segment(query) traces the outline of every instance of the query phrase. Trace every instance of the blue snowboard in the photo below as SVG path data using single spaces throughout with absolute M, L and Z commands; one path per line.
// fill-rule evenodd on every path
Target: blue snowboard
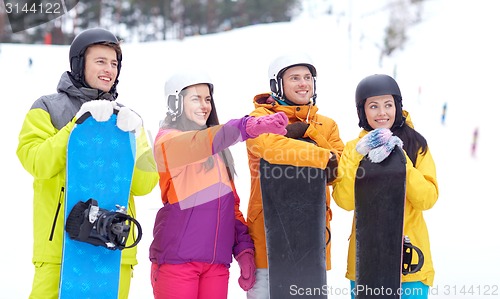
M 86 202 L 90 198 L 97 200 L 100 208 L 110 210 L 116 210 L 116 205 L 127 207 L 130 191 L 135 158 L 135 137 L 133 133 L 121 131 L 116 125 L 116 117 L 114 113 L 108 122 L 98 122 L 88 114 L 82 117 L 79 121 L 88 116 L 85 120 L 76 124 L 70 135 L 67 148 L 67 174 L 65 208 L 65 222 L 72 208 L 80 201 Z M 64 233 L 59 298 L 118 298 L 121 250 L 113 250 L 83 242 L 72 240 L 66 231 Z

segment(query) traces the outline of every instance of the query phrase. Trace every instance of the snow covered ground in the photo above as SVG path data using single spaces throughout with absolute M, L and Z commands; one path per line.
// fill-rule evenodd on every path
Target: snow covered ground
M 143 116 L 147 128 L 154 137 L 165 110 L 163 84 L 170 74 L 183 65 L 198 66 L 209 69 L 215 82 L 215 102 L 222 122 L 248 114 L 253 109 L 252 100 L 254 95 L 268 90 L 267 69 L 270 60 L 290 48 L 304 50 L 310 53 L 318 69 L 318 104 L 321 112 L 337 120 L 344 142 L 356 137 L 359 131 L 354 103 L 354 91 L 358 82 L 367 75 L 382 72 L 396 76 L 402 90 L 404 108 L 410 111 L 415 127 L 426 137 L 437 165 L 440 195 L 436 206 L 425 213 L 431 239 L 431 248 L 436 271 L 435 285 L 431 290 L 431 298 L 500 298 L 499 218 L 500 199 L 496 187 L 500 163 L 496 155 L 497 143 L 495 121 L 499 104 L 498 82 L 500 65 L 498 35 L 500 2 L 493 0 L 432 0 L 424 2 L 423 22 L 410 30 L 408 43 L 403 50 L 379 63 L 379 51 L 376 44 L 386 18 L 375 13 L 384 1 L 370 1 L 371 8 L 361 1 L 339 1 L 333 7 L 334 15 L 319 14 L 319 6 L 326 1 L 308 1 L 310 12 L 289 23 L 258 25 L 213 35 L 188 38 L 182 41 L 155 42 L 146 44 L 123 44 L 124 58 L 119 87 L 119 101 L 133 108 Z M 31 263 L 32 241 L 32 178 L 21 166 L 15 154 L 17 138 L 25 113 L 39 96 L 54 92 L 61 73 L 68 67 L 68 46 L 18 45 L 0 44 L 0 99 L 4 106 L 0 121 L 3 138 L 0 160 L 2 167 L 2 244 L 0 251 L 0 299 L 28 298 L 34 269 Z M 153 298 L 150 284 L 148 252 L 155 214 L 161 203 L 158 187 L 149 195 L 137 198 L 138 219 L 143 226 L 144 236 L 139 246 L 139 262 L 132 281 L 130 299 Z M 328 272 L 328 283 L 332 291 L 328 298 L 348 298 L 348 282 L 345 276 L 347 248 L 353 214 L 333 206 L 332 237 L 332 258 L 334 269 Z M 245 148 L 243 143 L 231 148 L 236 159 L 238 176 L 236 182 L 245 216 L 249 190 L 249 178 Z M 246 298 L 237 283 L 239 267 L 234 263 L 231 268 L 229 298 Z M 476 157 L 470 157 L 474 128 L 479 129 Z M 444 125 L 440 122 L 444 102 L 448 108 Z M 28 67 L 28 58 L 33 58 L 33 67 Z

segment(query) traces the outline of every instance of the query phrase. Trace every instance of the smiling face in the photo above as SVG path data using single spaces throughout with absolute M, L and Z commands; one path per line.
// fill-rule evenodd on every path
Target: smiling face
M 283 73 L 282 78 L 284 94 L 287 99 L 292 102 L 298 105 L 304 105 L 309 103 L 313 95 L 314 91 L 314 79 L 308 67 L 304 66 L 295 66 L 288 69 Z
M 368 123 L 373 129 L 382 128 L 386 128 L 390 129 L 394 124 L 396 112 L 396 108 L 394 99 L 392 95 L 383 95 L 379 96 L 375 96 L 367 98 L 364 105 L 364 109 L 366 117 Z
M 210 114 L 212 110 L 212 104 L 211 106 L 212 99 L 209 88 L 207 84 L 197 84 L 188 87 L 182 91 L 183 97 L 183 108 L 186 118 L 201 126 L 205 125 Z
M 118 71 L 118 63 L 116 51 L 112 47 L 101 45 L 94 45 L 87 48 L 85 55 L 85 64 L 84 77 L 85 81 L 90 87 L 101 90 L 105 92 L 109 92 L 115 82 Z

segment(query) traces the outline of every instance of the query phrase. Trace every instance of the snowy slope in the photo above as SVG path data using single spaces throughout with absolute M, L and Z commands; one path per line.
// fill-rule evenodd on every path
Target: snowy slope
M 356 137 L 359 131 L 354 103 L 354 89 L 361 78 L 377 71 L 395 75 L 403 92 L 404 108 L 410 111 L 415 126 L 427 139 L 436 163 L 440 188 L 440 198 L 434 208 L 425 212 L 430 234 L 436 277 L 430 298 L 500 298 L 500 261 L 497 254 L 500 198 L 495 188 L 500 164 L 496 156 L 495 119 L 499 98 L 497 91 L 500 47 L 497 38 L 500 21 L 496 14 L 500 6 L 496 0 L 430 0 L 425 3 L 423 22 L 411 29 L 409 42 L 403 50 L 379 64 L 379 54 L 375 41 L 380 35 L 383 19 L 375 12 L 383 1 L 370 1 L 372 8 L 357 1 L 340 1 L 333 7 L 335 15 L 324 15 L 309 0 L 311 11 L 290 23 L 258 25 L 213 35 L 188 38 L 182 41 L 173 41 L 124 45 L 124 60 L 119 87 L 119 100 L 140 113 L 152 135 L 156 134 L 158 122 L 164 115 L 163 85 L 166 78 L 183 64 L 208 68 L 215 82 L 215 102 L 222 122 L 248 114 L 253 109 L 252 100 L 254 94 L 268 90 L 267 67 L 270 60 L 290 47 L 308 51 L 316 63 L 318 71 L 318 105 L 322 113 L 336 119 L 345 142 Z M 68 46 L 17 45 L 0 44 L 0 98 L 5 105 L 0 120 L 3 133 L 1 163 L 4 174 L 2 182 L 3 198 L 3 245 L 0 252 L 0 298 L 27 298 L 30 291 L 33 272 L 31 263 L 32 229 L 32 179 L 21 166 L 15 155 L 17 138 L 25 113 L 40 95 L 54 92 L 61 73 L 68 68 Z M 149 276 L 148 250 L 156 211 L 160 205 L 159 189 L 149 195 L 137 198 L 138 216 L 145 234 L 139 246 L 139 263 L 135 271 L 130 298 L 152 298 Z M 348 298 L 348 282 L 344 277 L 352 214 L 334 206 L 332 226 L 332 260 L 335 268 L 328 273 L 328 283 L 332 290 L 331 298 Z M 245 215 L 249 189 L 246 151 L 243 143 L 231 148 L 237 164 L 237 186 Z M 237 283 L 239 267 L 234 263 L 231 268 L 229 298 L 246 298 Z M 480 128 L 476 158 L 472 158 L 470 152 L 474 128 Z M 448 108 L 445 125 L 441 125 L 441 111 L 446 101 Z M 34 60 L 33 68 L 28 69 L 28 56 Z M 315 1 L 318 6 L 326 1 Z

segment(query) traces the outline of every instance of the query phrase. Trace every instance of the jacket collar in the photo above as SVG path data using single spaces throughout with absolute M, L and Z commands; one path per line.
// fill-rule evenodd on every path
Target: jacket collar
M 284 112 L 290 120 L 290 123 L 293 123 L 297 121 L 308 122 L 308 123 L 316 118 L 316 114 L 318 110 L 317 106 L 313 105 L 286 106 L 282 105 L 272 97 L 271 93 L 264 93 L 254 96 L 254 104 L 255 108 L 264 108 L 276 112 Z
M 84 87 L 77 87 L 72 80 L 68 72 L 64 72 L 62 75 L 57 87 L 57 92 L 62 92 L 68 94 L 68 96 L 82 99 L 83 102 L 99 99 L 103 99 L 111 101 L 115 100 L 115 97 L 109 93 L 103 92 L 96 89 Z

